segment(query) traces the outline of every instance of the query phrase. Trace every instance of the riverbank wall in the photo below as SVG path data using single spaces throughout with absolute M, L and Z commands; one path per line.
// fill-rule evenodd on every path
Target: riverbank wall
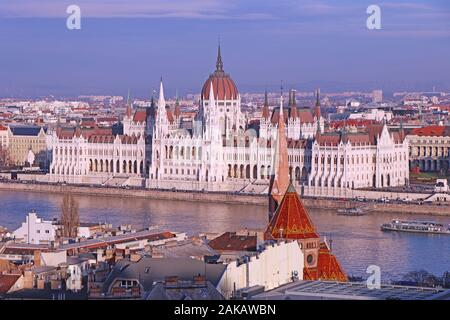
M 140 198 L 152 200 L 189 201 L 212 203 L 220 203 L 238 205 L 254 205 L 265 206 L 269 203 L 266 195 L 253 195 L 220 193 L 206 192 L 202 193 L 198 192 L 190 192 L 144 189 L 130 189 L 99 187 L 90 187 L 71 185 L 27 184 L 21 183 L 6 183 L 0 182 L 0 191 L 7 191 L 30 192 L 62 194 L 69 193 L 77 195 L 84 195 L 98 197 L 111 197 Z M 435 215 L 450 216 L 450 205 L 446 204 L 410 204 L 362 202 L 320 198 L 303 198 L 304 205 L 309 208 L 317 208 L 335 210 L 341 208 L 357 206 L 366 207 L 369 212 L 386 212 L 404 214 L 413 214 Z

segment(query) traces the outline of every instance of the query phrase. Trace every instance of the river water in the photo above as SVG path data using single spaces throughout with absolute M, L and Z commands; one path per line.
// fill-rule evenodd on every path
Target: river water
M 337 216 L 333 210 L 310 209 L 309 213 L 320 234 L 332 240 L 332 248 L 348 275 L 366 277 L 366 268 L 370 265 L 380 265 L 382 280 L 399 279 L 407 272 L 423 269 L 439 276 L 450 269 L 450 236 L 386 232 L 379 231 L 380 224 L 398 217 L 398 214 L 384 213 L 373 213 L 366 216 L 356 217 Z M 155 225 L 174 231 L 186 232 L 191 235 L 201 232 L 219 232 L 239 230 L 245 228 L 253 229 L 264 228 L 267 223 L 266 207 L 261 206 L 154 200 L 131 198 L 97 197 L 77 194 L 76 198 L 79 204 L 81 222 L 109 222 L 116 226 L 120 224 L 130 224 L 136 227 Z M 63 195 L 25 192 L 0 191 L 0 224 L 11 230 L 18 228 L 30 209 L 35 209 L 41 217 L 48 219 L 59 216 L 59 208 Z M 411 214 L 402 218 L 421 220 L 432 220 L 446 224 L 450 224 L 450 217 L 434 217 Z

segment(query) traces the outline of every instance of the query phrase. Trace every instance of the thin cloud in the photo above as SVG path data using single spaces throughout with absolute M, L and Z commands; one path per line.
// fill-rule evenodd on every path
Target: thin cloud
M 217 0 L 154 0 L 150 1 L 144 0 L 98 0 L 94 1 L 90 0 L 42 0 L 38 2 L 31 0 L 15 0 L 14 2 L 4 3 L 0 3 L 0 17 L 14 18 L 18 17 L 23 18 L 54 18 L 67 16 L 66 10 L 69 5 L 74 4 L 80 6 L 83 16 L 90 18 L 175 18 L 198 19 L 246 19 L 250 20 L 271 19 L 274 17 L 269 13 L 259 12 L 240 12 L 238 2 L 234 0 L 223 1 Z

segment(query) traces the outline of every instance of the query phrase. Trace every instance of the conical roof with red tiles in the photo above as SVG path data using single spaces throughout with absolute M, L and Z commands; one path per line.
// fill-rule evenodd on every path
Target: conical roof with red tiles
M 326 243 L 322 242 L 320 246 L 318 258 L 318 263 L 316 268 L 309 268 L 305 267 L 303 277 L 304 280 L 313 280 L 334 281 L 347 282 L 348 278 L 337 259 L 335 255 L 332 254 Z
M 320 238 L 310 218 L 306 209 L 303 205 L 295 189 L 292 184 L 290 184 L 283 198 L 267 228 L 265 234 L 266 239 L 303 239 Z

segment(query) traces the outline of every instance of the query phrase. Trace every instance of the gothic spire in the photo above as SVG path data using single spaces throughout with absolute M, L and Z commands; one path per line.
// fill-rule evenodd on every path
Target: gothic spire
M 320 99 L 320 90 L 319 88 L 316 92 L 316 99 L 315 110 L 314 114 L 316 118 L 316 120 L 319 124 L 319 120 L 321 116 Z
M 130 89 L 128 89 L 127 101 L 126 116 L 130 118 L 132 114 L 131 103 L 132 105 L 131 100 L 131 96 Z
M 155 90 L 152 90 L 151 99 L 151 105 L 149 106 L 154 107 L 155 105 L 154 100 L 154 96 Z
M 218 47 L 218 52 L 216 64 L 216 71 L 223 71 L 223 64 L 221 54 L 221 50 L 220 41 Z
M 161 76 L 160 85 L 159 97 L 158 104 L 158 108 L 165 110 L 165 107 L 166 105 L 164 96 L 163 81 Z
M 315 106 L 317 107 L 320 106 L 320 90 L 319 88 L 316 92 L 316 102 Z
M 269 117 L 269 108 L 268 97 L 267 88 L 265 91 L 265 98 L 264 103 L 263 110 L 262 114 L 263 118 L 268 119 Z

